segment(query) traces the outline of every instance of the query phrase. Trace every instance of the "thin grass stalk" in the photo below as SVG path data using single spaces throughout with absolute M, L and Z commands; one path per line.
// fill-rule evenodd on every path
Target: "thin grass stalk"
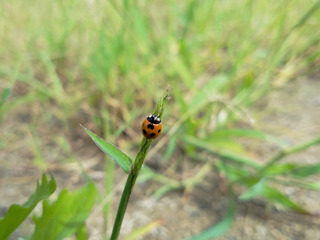
M 139 174 L 149 148 L 151 144 L 152 140 L 144 137 L 142 138 L 140 149 L 134 161 L 129 174 L 122 194 L 118 208 L 117 213 L 110 240 L 117 240 L 120 233 L 120 231 L 123 220 L 127 207 L 131 194 L 137 178 Z M 166 94 L 157 104 L 153 113 L 161 118 L 167 102 L 170 98 Z
M 139 152 L 135 159 L 133 167 L 128 177 L 122 194 L 117 213 L 112 233 L 110 240 L 114 240 L 118 239 L 125 212 L 134 186 L 147 153 L 149 148 L 152 141 L 148 139 L 144 138 L 143 138 Z

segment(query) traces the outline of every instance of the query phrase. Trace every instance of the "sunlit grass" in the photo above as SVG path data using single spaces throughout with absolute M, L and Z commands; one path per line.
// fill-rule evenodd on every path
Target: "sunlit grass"
M 274 88 L 283 87 L 291 79 L 314 72 L 318 69 L 320 53 L 319 29 L 320 23 L 319 1 L 288 0 L 280 1 L 254 1 L 250 0 L 236 1 L 189 0 L 185 1 L 139 1 L 134 4 L 129 1 L 79 1 L 75 0 L 59 1 L 47 1 L 31 0 L 4 2 L 0 11 L 0 60 L 1 95 L 11 90 L 11 96 L 0 104 L 0 123 L 5 124 L 11 114 L 27 110 L 31 117 L 24 123 L 29 126 L 21 131 L 28 136 L 30 130 L 37 132 L 33 137 L 36 143 L 22 139 L 16 143 L 33 150 L 33 162 L 45 170 L 45 152 L 49 152 L 48 142 L 59 148 L 65 161 L 78 159 L 76 151 L 70 146 L 77 135 L 78 123 L 92 122 L 104 138 L 111 142 L 118 142 L 122 149 L 133 150 L 137 148 L 141 135 L 138 126 L 142 118 L 148 115 L 165 88 L 170 84 L 173 100 L 164 116 L 166 123 L 163 136 L 151 150 L 149 156 L 160 150 L 164 153 L 163 161 L 170 164 L 177 148 L 183 154 L 183 158 L 198 158 L 199 148 L 213 155 L 222 152 L 230 157 L 241 155 L 240 159 L 247 161 L 247 151 L 234 136 L 251 137 L 270 141 L 283 148 L 282 142 L 255 130 L 246 131 L 235 129 L 235 121 L 241 121 L 254 129 L 254 120 L 249 113 L 250 106 Z M 106 163 L 106 193 L 110 193 L 112 188 L 113 165 Z M 202 181 L 197 177 L 198 181 L 189 180 L 185 183 L 171 182 L 175 189 Z M 145 174 L 164 183 L 163 178 L 156 174 Z M 106 223 L 110 207 L 108 202 L 104 207 Z M 0 147 L 7 147 L 6 138 L 0 137 Z M 171 185 L 163 185 L 161 194 L 171 189 Z M 220 171 L 229 168 L 218 162 Z M 253 161 L 249 160 L 250 165 L 258 165 Z M 78 161 L 82 172 L 86 171 Z M 46 136 L 44 141 L 39 140 Z

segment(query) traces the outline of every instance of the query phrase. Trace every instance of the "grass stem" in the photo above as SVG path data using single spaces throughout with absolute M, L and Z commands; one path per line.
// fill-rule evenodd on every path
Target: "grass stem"
M 135 183 L 140 171 L 149 148 L 152 141 L 153 140 L 149 140 L 144 137 L 141 143 L 141 146 L 139 151 L 133 164 L 133 168 L 132 168 L 128 177 L 122 194 L 117 213 L 112 233 L 110 240 L 114 240 L 118 239 L 118 238 L 126 209 Z
M 277 162 L 283 158 L 287 156 L 292 154 L 297 153 L 310 147 L 319 143 L 320 143 L 320 136 L 318 136 L 318 137 L 308 142 L 295 146 L 290 148 L 284 149 L 278 153 L 266 163 L 266 165 L 262 167 L 259 171 L 259 173 L 263 173 Z
M 139 174 L 149 148 L 151 144 L 152 140 L 144 137 L 142 138 L 140 149 L 131 168 L 122 194 L 113 228 L 112 234 L 109 240 L 114 240 L 118 239 L 125 212 L 134 186 L 137 178 Z M 157 104 L 153 113 L 156 114 L 161 118 L 169 97 L 168 95 L 165 95 Z

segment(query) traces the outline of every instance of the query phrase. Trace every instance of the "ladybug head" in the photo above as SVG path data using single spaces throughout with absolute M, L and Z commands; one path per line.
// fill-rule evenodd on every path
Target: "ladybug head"
M 161 119 L 157 116 L 153 114 L 151 114 L 151 115 L 147 117 L 147 119 L 150 123 L 157 124 L 161 123 Z

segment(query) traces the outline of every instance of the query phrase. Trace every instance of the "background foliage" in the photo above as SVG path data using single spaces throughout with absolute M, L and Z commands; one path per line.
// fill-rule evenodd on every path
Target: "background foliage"
M 28 161 L 43 170 L 50 170 L 54 162 L 75 163 L 89 182 L 90 177 L 79 158 L 77 141 L 84 137 L 79 122 L 119 147 L 131 158 L 137 150 L 141 138 L 140 123 L 150 112 L 165 89 L 170 85 L 172 99 L 163 118 L 164 133 L 150 152 L 150 158 L 160 152 L 161 157 L 157 157 L 165 169 L 173 166 L 176 171 L 184 160 L 203 162 L 203 168 L 194 176 L 182 182 L 146 168 L 144 179 L 152 179 L 161 183 L 162 187 L 154 194 L 158 197 L 173 189 L 190 188 L 201 182 L 214 168 L 226 174 L 229 182 L 242 184 L 252 190 L 241 195 L 243 200 L 259 195 L 273 202 L 279 202 L 290 208 L 305 211 L 267 183 L 270 179 L 274 181 L 276 176 L 305 177 L 319 173 L 319 166 L 306 166 L 272 163 L 271 168 L 259 170 L 261 164 L 252 155 L 241 139 L 251 138 L 273 143 L 279 149 L 292 149 L 287 143 L 265 133 L 255 125 L 255 115 L 250 107 L 275 88 L 285 87 L 287 82 L 298 77 L 312 74 L 319 69 L 320 42 L 319 37 L 320 15 L 320 1 L 289 0 L 277 1 L 230 0 L 222 1 L 205 0 L 167 1 L 111 1 L 91 0 L 41 1 L 37 0 L 23 1 L 3 2 L 0 12 L 0 56 L 1 61 L 0 72 L 1 89 L 0 108 L 0 124 L 5 133 L 0 136 L 0 150 L 10 154 L 19 151 L 20 157 L 14 157 L 13 164 L 25 156 Z M 107 161 L 105 165 L 106 181 L 103 194 L 109 195 L 113 186 L 113 162 Z M 109 217 L 110 201 L 102 205 L 106 222 Z M 307 187 L 319 189 L 318 185 L 308 183 Z M 317 139 L 310 144 L 305 147 L 318 143 Z

